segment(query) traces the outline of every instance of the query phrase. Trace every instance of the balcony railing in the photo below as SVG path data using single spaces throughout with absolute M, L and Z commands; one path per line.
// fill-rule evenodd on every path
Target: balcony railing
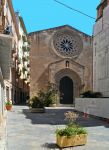
M 18 54 L 16 53 L 14 53 L 13 56 L 15 59 L 18 59 Z
M 30 64 L 27 64 L 28 69 L 30 66 Z
M 26 57 L 22 57 L 23 62 L 24 61 L 28 61 Z
M 22 38 L 23 42 L 27 42 L 27 40 L 26 36 L 23 35 Z
M 25 67 L 22 67 L 22 71 L 24 74 L 27 70 Z
M 28 51 L 27 50 L 27 47 L 26 46 L 22 46 L 23 53 L 24 52 Z

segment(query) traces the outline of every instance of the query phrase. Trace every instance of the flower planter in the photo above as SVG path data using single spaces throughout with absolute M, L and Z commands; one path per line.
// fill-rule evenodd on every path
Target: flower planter
M 67 147 L 71 147 L 76 146 L 85 145 L 87 141 L 87 134 L 82 134 L 78 135 L 75 135 L 70 137 L 66 136 L 62 136 L 58 135 L 56 137 L 56 141 L 57 145 L 61 148 Z
M 56 104 L 51 104 L 50 107 L 56 107 Z
M 45 108 L 30 108 L 30 112 L 35 113 L 44 113 L 45 112 Z
M 11 110 L 12 109 L 12 105 L 7 105 L 5 106 L 7 110 Z

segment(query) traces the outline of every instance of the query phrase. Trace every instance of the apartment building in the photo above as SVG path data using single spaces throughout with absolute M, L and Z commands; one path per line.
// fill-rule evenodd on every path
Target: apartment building
M 30 76 L 29 71 L 30 73 L 29 55 L 30 48 L 29 47 L 27 36 L 27 33 L 25 25 L 23 19 L 19 14 L 19 12 L 16 12 L 16 17 L 18 25 L 20 37 L 19 43 L 18 54 L 18 61 L 17 59 L 18 65 L 18 73 L 19 77 L 18 80 L 18 84 L 17 84 L 19 89 L 18 92 L 18 102 L 20 102 L 21 103 L 26 101 L 26 98 L 29 94 L 29 88 Z
M 21 65 L 25 65 L 24 61 L 23 60 L 25 56 L 26 58 L 28 54 L 30 53 L 26 54 L 21 52 L 21 51 L 21 47 L 23 47 L 24 43 L 22 40 L 23 40 L 22 35 L 21 28 L 20 27 L 24 28 L 18 24 L 22 24 L 20 20 L 16 15 L 13 8 L 12 1 L 10 0 L 1 0 L 0 19 L 0 62 L 4 80 L 5 90 L 5 100 L 12 99 L 13 103 L 19 104 L 20 103 L 25 101 L 29 91 L 29 81 L 26 77 L 28 76 L 29 78 L 29 73 L 25 70 L 22 75 Z M 22 46 L 21 44 L 21 40 L 23 42 Z M 27 29 L 22 29 L 23 30 L 25 31 Z M 26 33 L 25 36 L 27 39 Z M 26 66 L 28 66 L 27 68 L 30 66 L 28 65 Z M 29 62 L 28 60 L 27 65 Z M 30 70 L 28 69 L 27 69 L 28 71 Z M 19 45 L 20 43 L 20 47 Z M 25 89 L 26 87 L 26 91 Z M 23 51 L 23 48 L 22 49 Z M 29 55 L 28 57 L 29 58 Z

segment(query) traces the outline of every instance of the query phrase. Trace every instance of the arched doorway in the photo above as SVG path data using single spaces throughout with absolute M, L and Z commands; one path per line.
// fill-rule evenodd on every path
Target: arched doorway
M 60 95 L 60 104 L 73 104 L 73 83 L 72 79 L 67 76 L 63 76 L 65 77 L 61 78 L 59 87 Z

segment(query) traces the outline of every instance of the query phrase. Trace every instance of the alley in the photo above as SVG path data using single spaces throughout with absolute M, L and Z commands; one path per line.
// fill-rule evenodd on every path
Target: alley
M 64 113 L 69 110 L 73 111 L 73 108 L 68 108 L 70 107 L 64 108 L 47 108 L 45 113 L 30 113 L 28 107 L 24 106 L 14 106 L 12 111 L 8 112 L 7 121 L 7 150 L 58 150 L 60 149 L 56 146 L 55 137 L 55 131 L 57 128 L 66 124 L 66 120 L 64 120 Z M 86 145 L 72 148 L 66 148 L 65 150 L 69 149 L 78 150 L 109 150 L 109 125 L 106 123 L 102 121 L 92 118 L 84 118 L 81 116 L 78 121 L 82 126 L 86 127 L 86 128 L 88 132 L 88 141 Z

